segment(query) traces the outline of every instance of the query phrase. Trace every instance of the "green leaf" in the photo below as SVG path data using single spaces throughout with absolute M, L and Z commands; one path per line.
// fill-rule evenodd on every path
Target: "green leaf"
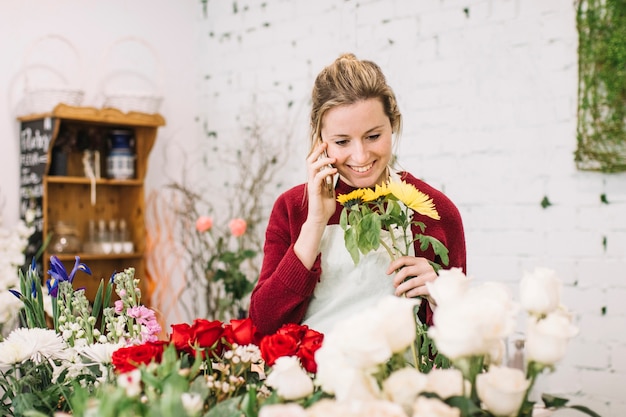
M 593 411 L 587 407 L 586 406 L 578 405 L 573 405 L 565 408 L 569 408 L 577 410 L 586 414 L 593 417 L 601 417 L 599 414 Z
M 547 408 L 556 407 L 556 408 L 565 406 L 567 404 L 568 400 L 563 398 L 558 397 L 548 394 L 543 394 L 541 398 L 542 398 L 543 401 Z
M 360 255 L 359 249 L 357 243 L 356 229 L 352 227 L 345 231 L 344 238 L 345 245 L 347 249 L 350 254 L 355 265 L 359 263 Z
M 365 254 L 373 250 L 377 250 L 380 245 L 380 240 L 381 224 L 379 216 L 373 213 L 366 214 L 358 225 L 359 233 L 357 243 L 362 254 Z
M 221 402 L 212 407 L 208 412 L 204 414 L 204 417 L 239 417 L 242 415 L 242 411 L 240 407 L 242 401 L 242 397 L 234 397 Z
M 469 398 L 462 396 L 454 396 L 447 398 L 444 402 L 452 407 L 458 408 L 461 412 L 461 416 L 489 416 L 486 412 L 480 408 Z

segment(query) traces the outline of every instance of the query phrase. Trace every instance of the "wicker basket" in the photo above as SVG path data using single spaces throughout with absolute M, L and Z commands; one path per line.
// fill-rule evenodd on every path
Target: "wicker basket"
M 115 108 L 126 113 L 134 111 L 151 114 L 158 113 L 163 97 L 159 95 L 139 92 L 135 93 L 131 92 L 121 92 L 111 92 L 106 95 L 104 100 L 103 107 L 108 108 Z
M 118 39 L 106 50 L 101 68 L 115 64 L 112 55 L 113 50 L 123 44 L 135 44 L 148 51 L 153 58 L 155 69 L 155 74 L 152 78 L 147 74 L 126 68 L 113 68 L 103 76 L 100 82 L 100 89 L 103 100 L 102 108 L 115 108 L 123 112 L 139 112 L 151 114 L 158 113 L 163 99 L 162 91 L 163 79 L 163 73 L 159 57 L 155 49 L 146 41 L 140 38 L 131 36 Z M 130 88 L 115 86 L 111 87 L 112 81 L 119 80 L 130 82 L 135 79 L 141 79 L 146 80 L 151 89 L 140 90 L 134 84 Z
M 81 106 L 84 96 L 83 90 L 64 88 L 51 88 L 43 88 L 27 91 L 24 98 L 22 112 L 25 114 L 38 114 L 52 111 L 57 105 L 61 103 L 73 106 Z
M 76 81 L 82 79 L 82 66 L 80 54 L 73 44 L 68 40 L 60 35 L 50 34 L 36 40 L 31 46 L 25 55 L 22 71 L 24 78 L 24 95 L 19 107 L 19 115 L 48 113 L 53 110 L 57 105 L 61 103 L 73 106 L 81 106 L 84 96 L 84 92 Z M 35 59 L 38 52 L 44 52 L 45 43 L 49 41 L 57 41 L 65 45 L 75 57 L 75 70 L 73 74 L 64 74 L 59 68 L 39 62 Z M 34 74 L 38 73 L 46 75 L 48 80 L 45 84 L 35 82 Z

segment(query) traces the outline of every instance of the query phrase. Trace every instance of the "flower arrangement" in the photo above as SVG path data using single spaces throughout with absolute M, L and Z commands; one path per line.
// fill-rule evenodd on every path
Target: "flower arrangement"
M 137 284 L 131 269 L 114 276 L 113 282 L 121 302 L 102 309 L 103 327 L 92 325 L 93 314 L 85 317 L 79 297 L 83 290 L 67 291 L 79 271 L 90 272 L 78 259 L 69 275 L 55 262 L 48 285 L 52 297 L 57 294 L 55 328 L 40 327 L 44 298 L 37 274 L 32 267 L 21 282 L 22 292 L 16 292 L 26 307 L 26 328 L 15 329 L 0 346 L 0 357 L 3 416 L 28 416 L 64 415 L 109 417 L 174 415 L 186 417 L 243 416 L 247 417 L 300 416 L 387 416 L 530 417 L 536 405 L 530 394 L 535 381 L 544 372 L 553 370 L 565 353 L 568 341 L 577 333 L 570 314 L 560 301 L 560 283 L 553 271 L 542 268 L 524 276 L 520 284 L 520 303 L 514 302 L 502 283 L 475 284 L 458 269 L 441 270 L 439 279 L 428 286 L 438 306 L 434 313 L 434 325 L 427 331 L 441 353 L 450 360 L 450 368 L 431 367 L 424 373 L 411 361 L 410 351 L 421 328 L 413 313 L 420 300 L 389 296 L 366 310 L 340 321 L 326 336 L 304 325 L 286 324 L 274 334 L 260 337 L 249 318 L 224 321 L 201 319 L 173 325 L 167 339 L 156 340 L 150 311 L 139 308 Z M 503 366 L 503 342 L 511 333 L 520 305 L 527 317 L 525 370 Z M 595 417 L 599 415 L 584 406 L 568 406 L 565 399 L 543 396 L 544 407 L 551 409 L 569 407 Z M 421 359 L 432 362 L 431 355 Z M 102 303 L 108 297 L 104 289 Z
M 366 188 L 357 189 L 348 194 L 338 196 L 337 199 L 343 206 L 340 220 L 340 224 L 345 234 L 345 245 L 356 265 L 361 255 L 377 249 L 382 245 L 386 250 L 392 260 L 408 255 L 415 241 L 419 241 L 421 250 L 425 250 L 431 246 L 443 265 L 432 263 L 436 270 L 448 264 L 448 250 L 440 241 L 433 237 L 424 234 L 426 225 L 417 219 L 416 213 L 437 220 L 441 219 L 431 198 L 404 181 L 397 182 L 389 179 L 389 181 L 372 189 Z M 417 226 L 423 232 L 413 236 L 411 226 Z
M 68 406 L 67 402 L 76 386 L 89 388 L 110 382 L 113 375 L 110 371 L 111 353 L 121 346 L 146 343 L 154 340 L 161 330 L 153 311 L 140 304 L 141 293 L 132 268 L 113 275 L 108 283 L 101 281 L 94 304 L 89 304 L 83 289 L 74 289 L 74 282 L 79 271 L 90 274 L 90 269 L 77 258 L 72 270 L 69 274 L 58 258 L 52 256 L 50 274 L 44 293 L 34 260 L 26 273 L 20 273 L 20 290 L 11 290 L 14 297 L 22 303 L 22 321 L 26 327 L 14 329 L 0 345 L 0 387 L 3 392 L 0 407 L 3 416 L 21 416 L 27 412 L 48 415 L 57 410 L 65 410 Z M 120 299 L 112 303 L 113 287 Z M 52 315 L 52 325 L 48 323 L 48 314 Z
M 571 408 L 593 417 L 600 416 L 585 406 L 569 405 L 566 399 L 542 395 L 543 405 L 539 405 L 530 397 L 533 384 L 543 372 L 554 370 L 559 360 L 563 358 L 568 341 L 578 332 L 571 320 L 571 315 L 561 303 L 558 294 L 559 282 L 553 271 L 540 268 L 523 276 L 520 284 L 521 302 L 515 303 L 503 284 L 490 282 L 470 287 L 471 280 L 459 270 L 441 271 L 441 276 L 432 286 L 431 291 L 438 303 L 430 333 L 441 353 L 448 355 L 452 366 L 448 368 L 433 368 L 427 373 L 421 372 L 406 360 L 408 351 L 416 336 L 413 308 L 417 301 L 390 296 L 371 308 L 340 322 L 325 336 L 323 344 L 315 356 L 317 367 L 314 383 L 324 394 L 317 394 L 316 400 L 308 403 L 302 399 L 262 405 L 258 416 L 364 416 L 371 415 L 424 417 L 428 416 L 455 417 L 530 417 L 539 409 L 555 410 L 562 408 Z M 525 370 L 503 366 L 504 341 L 513 331 L 513 322 L 520 304 L 527 318 Z M 285 378 L 282 384 L 295 384 L 296 377 Z

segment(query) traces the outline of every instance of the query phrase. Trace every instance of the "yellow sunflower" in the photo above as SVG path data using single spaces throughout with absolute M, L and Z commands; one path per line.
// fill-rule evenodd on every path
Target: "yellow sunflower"
M 413 185 L 409 184 L 404 181 L 400 182 L 394 182 L 390 181 L 387 187 L 391 193 L 408 207 L 416 212 L 436 220 L 441 219 L 435 207 L 433 200 L 426 194 L 416 189 Z
M 347 204 L 349 205 L 361 203 L 364 193 L 364 189 L 357 189 L 347 194 L 341 194 L 337 196 L 337 201 L 341 204 L 345 206 Z
M 387 196 L 390 192 L 387 186 L 387 182 L 382 185 L 377 184 L 373 190 L 370 188 L 364 189 L 362 200 L 365 202 L 374 201 L 381 197 Z

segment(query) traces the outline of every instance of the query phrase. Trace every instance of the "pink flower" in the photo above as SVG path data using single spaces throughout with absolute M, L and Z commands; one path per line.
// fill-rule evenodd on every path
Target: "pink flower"
M 198 232 L 205 232 L 211 229 L 213 224 L 213 218 L 209 216 L 201 216 L 197 219 L 195 227 Z
M 230 220 L 229 225 L 228 225 L 230 229 L 233 236 L 238 237 L 242 236 L 244 234 L 246 230 L 247 224 L 245 220 L 240 218 L 233 218 L 235 219 Z
M 116 300 L 114 304 L 115 312 L 119 314 L 120 313 L 123 311 L 124 307 L 123 302 L 120 300 Z

